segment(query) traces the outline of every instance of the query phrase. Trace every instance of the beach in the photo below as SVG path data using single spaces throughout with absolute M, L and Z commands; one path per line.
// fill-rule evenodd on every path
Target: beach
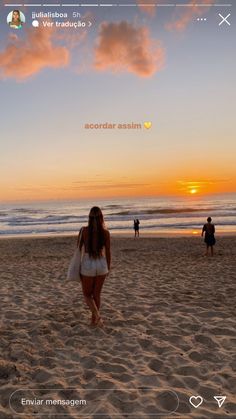
M 76 237 L 61 237 L 0 239 L 0 298 L 1 320 L 0 346 L 1 350 L 0 367 L 0 419 L 20 418 L 27 414 L 27 418 L 44 415 L 49 418 L 100 417 L 127 417 L 146 418 L 150 417 L 211 418 L 236 418 L 236 320 L 235 311 L 236 303 L 235 282 L 236 260 L 236 237 L 217 236 L 214 257 L 204 257 L 205 247 L 201 237 L 148 237 L 135 239 L 131 237 L 112 237 L 112 268 L 103 288 L 101 314 L 105 324 L 103 329 L 89 327 L 90 313 L 83 300 L 80 283 L 66 281 L 66 271 L 76 243 Z M 26 396 L 27 389 L 35 389 L 36 395 L 72 400 L 79 395 L 88 401 L 87 406 L 19 406 L 19 399 L 13 397 L 9 408 L 9 400 L 14 391 L 22 390 L 21 397 Z M 199 395 L 205 400 L 197 409 L 190 405 L 188 398 Z M 215 394 L 227 396 L 225 402 L 220 409 L 214 399 Z M 167 391 L 163 397 L 160 391 Z

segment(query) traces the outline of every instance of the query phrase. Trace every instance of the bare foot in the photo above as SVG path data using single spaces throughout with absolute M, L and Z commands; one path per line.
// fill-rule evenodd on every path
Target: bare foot
M 101 317 L 98 317 L 96 320 L 96 321 L 95 325 L 101 328 L 105 327 L 104 326 L 104 323 Z

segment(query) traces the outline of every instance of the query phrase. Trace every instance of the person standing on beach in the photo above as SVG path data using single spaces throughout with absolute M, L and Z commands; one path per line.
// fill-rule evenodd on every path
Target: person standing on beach
M 213 256 L 213 246 L 214 246 L 216 241 L 215 238 L 214 233 L 215 235 L 215 227 L 210 216 L 207 219 L 207 223 L 204 224 L 202 230 L 202 237 L 205 231 L 205 238 L 204 240 L 206 244 L 206 257 L 208 254 L 209 248 L 210 246 L 211 252 L 211 256 Z
M 111 260 L 110 243 L 110 232 L 105 228 L 103 215 L 101 209 L 95 206 L 96 207 L 91 208 L 89 215 L 88 226 L 81 228 L 78 240 L 78 244 L 81 250 L 84 245 L 84 253 L 81 262 L 81 267 L 80 274 L 85 301 L 90 309 L 92 314 L 91 319 L 91 325 L 103 327 L 103 322 L 100 315 L 101 291 L 106 277 L 109 272 Z
M 139 236 L 139 225 L 140 223 L 138 219 L 134 219 L 134 225 L 135 237 L 138 236 Z

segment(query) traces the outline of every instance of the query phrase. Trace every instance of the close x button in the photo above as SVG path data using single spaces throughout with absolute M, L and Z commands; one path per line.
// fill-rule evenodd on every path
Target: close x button
M 220 26 L 225 23 L 226 25 L 231 26 L 231 24 L 228 20 L 228 19 L 231 15 L 231 13 L 230 13 L 226 16 L 225 17 L 221 14 L 219 12 L 219 18 L 220 16 L 221 20 L 219 24 L 219 26 Z

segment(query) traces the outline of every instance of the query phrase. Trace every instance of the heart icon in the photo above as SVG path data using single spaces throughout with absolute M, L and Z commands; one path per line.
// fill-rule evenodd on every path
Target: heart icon
M 146 129 L 150 129 L 152 125 L 152 122 L 148 121 L 150 122 L 146 121 L 148 122 L 144 122 L 144 126 Z
M 198 408 L 203 402 L 203 398 L 200 396 L 191 396 L 189 399 L 190 404 L 195 408 Z

